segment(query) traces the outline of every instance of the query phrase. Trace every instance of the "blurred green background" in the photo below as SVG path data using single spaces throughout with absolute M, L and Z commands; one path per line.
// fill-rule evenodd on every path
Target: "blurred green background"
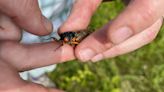
M 57 88 L 63 89 L 67 92 L 163 92 L 164 90 L 164 44 L 163 46 L 164 40 L 163 34 L 164 32 L 164 27 L 163 27 L 158 35 L 158 37 L 150 44 L 138 50 L 128 54 L 124 55 L 111 59 L 102 60 L 101 62 L 95 63 L 81 63 L 76 60 L 61 64 L 58 64 L 56 69 L 53 72 L 49 73 L 49 75 L 53 82 L 56 84 Z M 122 11 L 125 6 L 124 5 L 120 0 L 116 0 L 111 2 L 101 4 L 101 5 L 93 17 L 93 18 L 89 27 L 92 29 L 96 29 L 101 27 L 102 26 L 110 20 L 116 17 L 120 11 Z

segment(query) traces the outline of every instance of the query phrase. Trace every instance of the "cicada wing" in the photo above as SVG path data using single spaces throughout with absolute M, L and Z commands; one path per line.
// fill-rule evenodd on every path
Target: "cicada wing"
M 86 31 L 82 31 L 76 34 L 76 41 L 80 42 L 90 34 L 90 33 Z

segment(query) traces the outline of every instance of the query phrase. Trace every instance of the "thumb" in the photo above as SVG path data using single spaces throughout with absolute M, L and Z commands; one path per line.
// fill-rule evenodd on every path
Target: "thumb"
M 37 35 L 45 35 L 51 32 L 52 28 L 52 25 L 49 20 L 48 20 L 42 15 L 40 10 L 39 8 L 38 1 L 36 0 L 13 0 L 15 1 L 7 0 L 0 0 L 0 11 L 4 13 L 10 17 L 17 25 L 29 32 Z
M 107 29 L 108 31 L 108 39 L 113 42 L 113 43 L 118 44 L 126 40 L 130 37 L 136 34 L 149 27 L 153 24 L 160 18 L 161 18 L 164 13 L 164 5 L 163 7 L 164 0 L 160 0 L 157 2 L 153 0 L 141 0 L 143 1 L 137 0 L 132 0 L 126 9 L 115 19 Z
M 76 2 L 75 2 L 72 10 L 70 15 L 63 25 L 61 26 L 60 31 L 62 33 L 68 31 L 75 31 L 85 29 L 88 25 L 93 14 L 101 2 L 103 0 L 76 0 Z

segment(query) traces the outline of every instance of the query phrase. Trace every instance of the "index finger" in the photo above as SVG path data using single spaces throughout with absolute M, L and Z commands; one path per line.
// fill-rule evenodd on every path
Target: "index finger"
M 7 42 L 1 43 L 0 48 L 1 50 L 0 55 L 2 59 L 13 66 L 19 71 L 23 71 L 35 68 L 41 67 L 58 63 L 62 63 L 62 62 L 74 59 L 74 54 L 73 49 L 72 47 L 68 45 L 64 45 L 62 46 L 59 44 L 55 42 L 47 43 L 36 44 L 26 45 L 20 44 L 17 42 L 13 42 L 9 41 Z

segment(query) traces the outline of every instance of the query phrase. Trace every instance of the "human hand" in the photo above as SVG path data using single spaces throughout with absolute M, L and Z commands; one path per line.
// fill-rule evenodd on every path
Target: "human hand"
M 163 3 L 164 5 L 164 0 L 158 0 L 160 1 L 152 0 L 131 0 L 131 1 L 127 7 L 112 21 L 111 21 L 106 25 L 99 30 L 91 34 L 78 45 L 75 51 L 76 57 L 82 61 L 86 61 L 91 60 L 94 62 L 98 61 L 105 58 L 110 58 L 130 52 L 135 50 L 151 42 L 156 36 L 159 31 L 162 24 L 163 19 L 162 17 L 164 14 L 164 8 Z M 74 30 L 85 29 L 88 25 L 92 15 L 102 0 L 89 0 L 91 1 L 85 0 L 77 0 L 72 11 L 71 15 L 61 28 L 61 32 L 64 32 Z
M 0 68 L 1 72 L 0 77 L 0 92 L 61 92 L 63 91 L 52 89 L 51 87 L 50 89 L 43 87 L 43 86 L 32 83 L 30 83 L 21 79 L 19 75 L 19 72 L 27 70 L 57 63 L 61 63 L 68 60 L 74 59 L 74 55 L 72 47 L 68 45 L 65 45 L 61 47 L 60 48 L 60 44 L 55 42 L 48 43 L 44 43 L 27 45 L 19 43 L 19 41 L 21 38 L 21 32 L 18 26 L 8 17 L 2 14 L 0 14 Z
M 51 33 L 52 29 L 52 25 L 51 22 L 48 21 L 41 13 L 40 8 L 39 10 L 38 0 L 0 0 L 0 12 L 6 15 L 12 19 L 12 21 L 14 21 L 20 28 L 24 29 L 29 32 L 37 35 L 46 35 L 50 33 Z

